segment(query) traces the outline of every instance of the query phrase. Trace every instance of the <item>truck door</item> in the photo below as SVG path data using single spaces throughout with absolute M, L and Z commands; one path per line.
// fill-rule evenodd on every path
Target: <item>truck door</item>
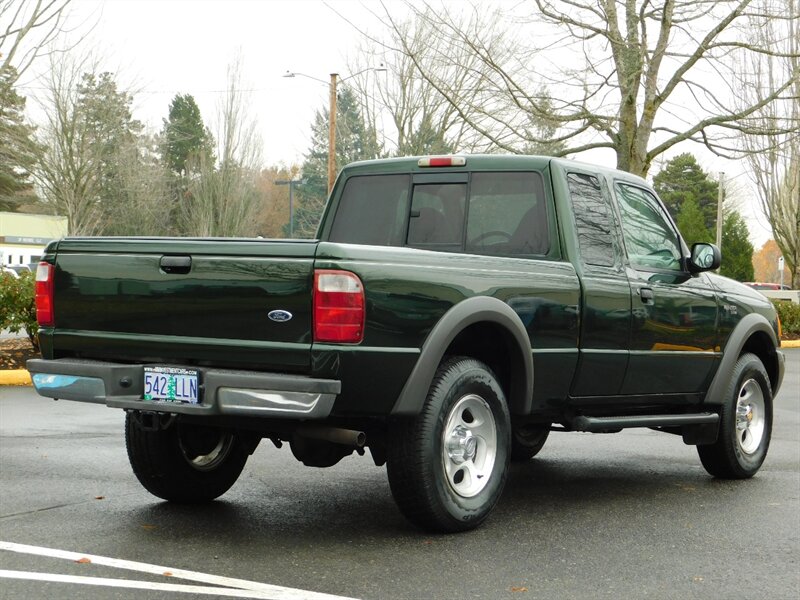
M 647 189 L 632 183 L 616 181 L 614 191 L 620 213 L 628 263 L 627 272 L 631 287 L 632 323 L 629 364 L 621 393 L 632 395 L 663 393 L 667 390 L 680 393 L 698 393 L 702 391 L 718 354 L 715 350 L 717 310 L 716 298 L 704 275 L 693 275 L 685 269 L 684 250 L 677 232 L 657 198 Z
M 588 171 L 571 170 L 565 174 L 575 222 L 575 231 L 580 252 L 576 265 L 582 285 L 580 340 L 579 362 L 571 389 L 571 396 L 611 396 L 619 394 L 628 364 L 631 311 L 630 287 L 623 263 L 621 233 L 615 218 L 609 189 L 602 176 Z

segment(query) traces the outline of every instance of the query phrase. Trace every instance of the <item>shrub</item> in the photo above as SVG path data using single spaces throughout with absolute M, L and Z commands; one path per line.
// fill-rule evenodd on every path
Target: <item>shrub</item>
M 790 301 L 772 300 L 775 306 L 781 321 L 783 334 L 789 334 L 800 335 L 800 305 Z
M 25 272 L 16 278 L 4 272 L 0 277 L 0 329 L 7 329 L 14 333 L 24 330 L 28 336 L 34 348 L 39 351 L 38 336 L 38 324 L 36 319 L 35 298 L 35 275 L 30 272 Z

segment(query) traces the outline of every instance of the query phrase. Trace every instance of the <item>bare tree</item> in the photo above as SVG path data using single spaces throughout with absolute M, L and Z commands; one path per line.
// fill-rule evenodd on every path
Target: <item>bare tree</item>
M 427 19 L 449 45 L 465 49 L 482 63 L 481 75 L 473 82 L 480 90 L 473 100 L 463 98 L 451 89 L 447 80 L 420 60 L 410 40 L 403 37 L 402 49 L 413 59 L 421 74 L 459 111 L 459 116 L 502 150 L 517 152 L 520 146 L 563 142 L 562 155 L 599 148 L 614 150 L 619 168 L 644 176 L 655 158 L 684 141 L 697 142 L 720 156 L 740 155 L 741 149 L 734 139 L 748 128 L 742 122 L 759 110 L 786 96 L 791 91 L 795 74 L 775 80 L 754 103 L 737 107 L 734 100 L 738 92 L 737 57 L 757 55 L 786 58 L 787 52 L 743 40 L 742 26 L 755 21 L 763 25 L 773 20 L 792 20 L 798 17 L 777 6 L 751 6 L 752 0 L 534 0 L 535 14 L 499 15 L 494 27 L 478 27 L 479 18 L 472 19 L 467 29 L 445 8 L 408 6 L 418 19 Z M 556 136 L 541 136 L 530 124 L 546 118 L 559 126 Z M 399 37 L 404 35 L 399 22 L 385 9 L 384 20 Z M 441 52 L 438 58 L 446 63 L 448 54 Z M 474 15 L 483 9 L 477 4 L 472 7 Z
M 68 217 L 68 232 L 73 235 L 113 234 L 119 235 L 168 233 L 171 218 L 169 196 L 165 187 L 166 172 L 159 162 L 153 139 L 141 133 L 142 125 L 134 119 L 130 107 L 134 98 L 127 91 L 118 89 L 113 73 L 100 71 L 96 62 L 88 56 L 51 56 L 51 64 L 47 77 L 46 90 L 41 100 L 44 121 L 37 132 L 44 151 L 33 172 L 42 202 L 50 211 Z
M 17 78 L 23 75 L 37 58 L 52 51 L 51 43 L 64 31 L 67 15 L 67 8 L 72 0 L 0 0 L 0 73 L 4 73 L 14 66 Z
M 204 236 L 238 236 L 253 235 L 257 228 L 256 214 L 259 201 L 257 184 L 261 163 L 262 148 L 255 121 L 248 113 L 248 105 L 241 89 L 241 62 L 237 60 L 228 68 L 228 88 L 219 106 L 216 136 L 217 144 L 217 164 L 207 157 L 201 157 L 196 176 L 189 182 L 186 202 L 184 206 L 184 224 L 188 234 Z
M 763 24 L 755 22 L 751 30 L 752 43 L 775 49 L 777 56 L 755 55 L 741 65 L 741 71 L 747 74 L 746 85 L 742 86 L 739 101 L 745 105 L 755 103 L 774 83 L 794 75 L 793 86 L 781 101 L 770 103 L 754 113 L 746 120 L 747 129 L 742 137 L 742 144 L 746 151 L 751 174 L 762 211 L 770 225 L 776 242 L 792 275 L 792 288 L 800 289 L 800 131 L 800 18 L 800 0 L 761 0 L 760 4 L 766 12 L 777 6 L 787 9 L 793 20 L 773 21 Z M 766 148 L 757 133 L 771 130 L 770 143 Z
M 434 86 L 421 76 L 416 60 L 425 65 L 425 69 L 438 74 L 438 79 L 449 81 L 451 88 L 465 98 L 478 91 L 467 82 L 481 66 L 478 59 L 460 48 L 449 48 L 451 60 L 449 64 L 442 64 L 438 56 L 449 50 L 442 47 L 446 40 L 438 35 L 429 18 L 419 18 L 397 23 L 397 30 L 389 31 L 388 40 L 367 39 L 357 54 L 357 60 L 349 67 L 352 73 L 361 73 L 351 84 L 362 100 L 362 114 L 373 130 L 383 132 L 383 145 L 393 155 L 413 155 L 485 150 L 490 143 L 468 126 L 467 122 L 459 117 L 457 109 Z M 372 73 L 371 67 L 384 64 L 387 73 Z M 400 51 L 405 43 L 409 51 Z M 464 104 L 475 104 L 474 98 Z
M 257 217 L 257 235 L 268 238 L 282 238 L 289 237 L 290 209 L 294 210 L 296 206 L 290 206 L 290 193 L 289 186 L 285 182 L 295 180 L 300 182 L 300 165 L 279 165 L 266 167 L 261 170 L 258 180 L 259 206 Z M 292 184 L 294 187 L 291 200 L 295 203 L 299 200 L 297 189 L 303 184 Z M 279 181 L 283 182 L 281 184 L 275 183 Z
M 514 97 L 496 93 L 506 85 L 497 64 L 503 64 L 524 76 L 521 57 L 531 53 L 516 40 L 516 30 L 504 21 L 502 12 L 475 6 L 465 12 L 438 10 L 427 4 L 420 6 L 409 4 L 412 16 L 406 20 L 395 19 L 385 5 L 382 18 L 389 26 L 388 38 L 384 40 L 371 39 L 375 47 L 386 56 L 390 74 L 383 82 L 378 95 L 378 104 L 390 113 L 397 136 L 398 154 L 427 153 L 437 147 L 462 151 L 505 151 L 555 154 L 563 145 L 554 135 L 557 122 L 552 119 L 549 110 L 522 113 Z M 541 106 L 549 107 L 550 100 L 544 86 L 529 82 L 538 90 Z
M 131 143 L 124 144 L 117 149 L 114 157 L 117 173 L 118 197 L 123 200 L 110 205 L 104 212 L 105 222 L 104 233 L 116 235 L 174 235 L 173 212 L 174 199 L 170 187 L 170 173 L 159 157 L 159 141 L 153 135 L 143 134 Z
M 45 149 L 42 157 L 34 173 L 34 179 L 39 190 L 42 202 L 56 214 L 66 216 L 68 221 L 68 232 L 73 235 L 92 235 L 100 232 L 103 221 L 102 207 L 98 199 L 100 158 L 92 139 L 90 128 L 80 112 L 79 105 L 78 88 L 83 72 L 94 70 L 94 64 L 88 59 L 70 59 L 57 61 L 52 58 L 42 105 L 45 120 L 39 127 L 39 139 Z

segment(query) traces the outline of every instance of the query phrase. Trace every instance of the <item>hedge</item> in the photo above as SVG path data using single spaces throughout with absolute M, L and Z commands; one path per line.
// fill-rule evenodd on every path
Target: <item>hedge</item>
M 36 319 L 35 298 L 35 275 L 30 272 L 22 272 L 18 278 L 8 273 L 0 273 L 0 330 L 7 329 L 14 333 L 25 331 L 35 349 L 39 351 L 38 336 L 38 324 Z
M 775 306 L 781 321 L 782 329 L 785 338 L 787 334 L 800 335 L 800 304 L 785 300 L 771 300 Z

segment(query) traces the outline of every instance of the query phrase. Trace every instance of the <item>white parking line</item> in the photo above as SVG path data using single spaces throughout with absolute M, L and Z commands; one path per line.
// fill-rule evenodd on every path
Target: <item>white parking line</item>
M 253 598 L 273 600 L 355 600 L 350 598 L 232 578 L 218 576 L 197 572 L 94 555 L 0 541 L 0 550 L 94 564 L 202 583 L 225 587 L 212 587 L 78 576 L 18 571 L 0 570 L 0 578 L 21 579 L 89 585 L 194 593 L 243 598 Z

